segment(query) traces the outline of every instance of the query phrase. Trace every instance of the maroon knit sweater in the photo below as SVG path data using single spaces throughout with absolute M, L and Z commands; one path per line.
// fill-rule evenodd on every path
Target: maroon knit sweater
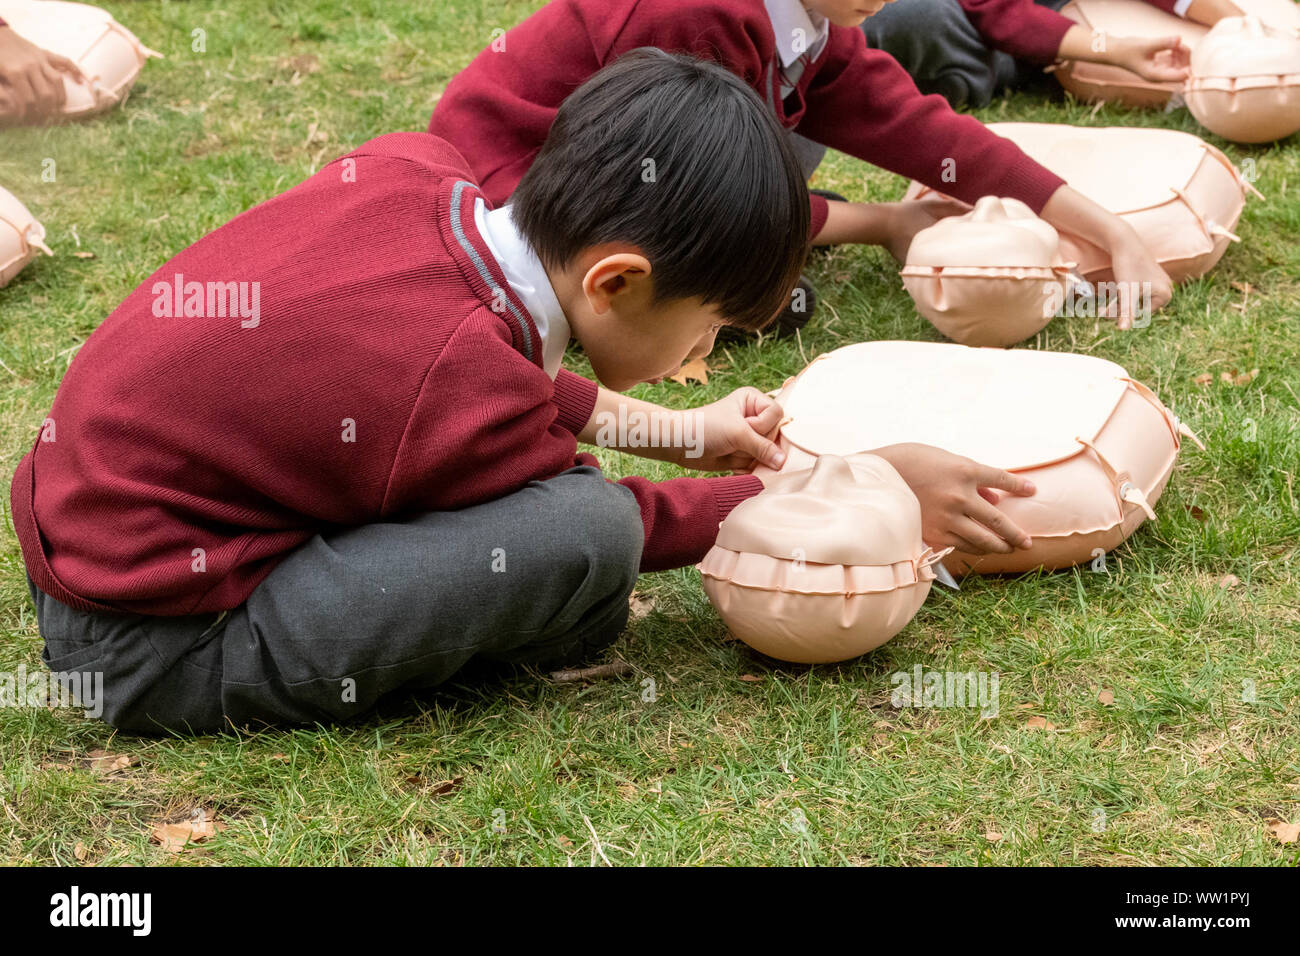
M 535 326 L 474 227 L 476 189 L 463 159 L 451 146 L 423 132 L 378 137 L 288 191 L 244 213 L 175 256 L 129 296 L 88 339 L 68 369 L 41 434 L 20 465 L 10 490 L 13 519 L 28 571 L 42 591 L 75 608 L 177 615 L 237 607 L 282 558 L 315 533 L 492 500 L 593 458 L 577 454 L 575 437 L 593 413 L 597 385 L 566 371 L 553 383 L 541 367 L 541 345 Z M 684 566 L 702 558 L 731 507 L 762 489 L 756 477 L 624 479 L 639 503 L 646 532 L 643 570 Z M 189 283 L 244 283 L 248 308 L 256 281 L 261 309 L 256 322 L 190 291 Z M 508 293 L 507 311 L 492 310 L 494 288 Z M 181 309 L 172 293 L 181 274 Z
M 1028 157 L 1012 142 L 995 134 L 974 118 L 955 113 L 939 95 L 922 96 L 911 78 L 888 53 L 867 49 L 861 30 L 831 26 L 825 50 L 804 71 L 795 90 L 782 101 L 775 35 L 762 0 L 553 0 L 478 55 L 446 88 L 435 109 L 428 131 L 451 142 L 464 155 L 487 196 L 496 204 L 508 199 L 540 149 L 562 99 L 600 69 L 634 47 L 652 46 L 714 60 L 743 78 L 771 106 L 782 125 L 816 141 L 970 202 L 989 194 L 1019 198 L 1038 212 L 1064 181 Z M 826 201 L 812 196 L 814 236 L 826 221 Z

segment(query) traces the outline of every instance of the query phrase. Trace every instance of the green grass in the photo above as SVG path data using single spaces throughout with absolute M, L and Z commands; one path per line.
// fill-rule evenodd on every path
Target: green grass
M 1150 328 L 1121 335 L 1105 322 L 1059 319 L 1030 346 L 1104 355 L 1152 386 L 1208 443 L 1206 454 L 1188 445 L 1157 514 L 1112 560 L 1108 576 L 1083 570 L 1008 579 L 968 579 L 959 594 L 936 588 L 913 624 L 874 655 L 836 667 L 781 666 L 728 639 L 691 569 L 643 577 L 639 588 L 657 602 L 616 649 L 636 670 L 630 679 L 559 685 L 538 674 L 440 694 L 350 726 L 191 739 L 132 739 L 69 710 L 0 708 L 0 861 L 27 863 L 324 864 L 621 863 L 1138 864 L 1297 864 L 1300 847 L 1278 843 L 1265 821 L 1300 819 L 1297 462 L 1300 458 L 1300 334 L 1300 145 L 1246 149 L 1215 141 L 1236 161 L 1253 156 L 1265 201 L 1251 201 L 1238 230 L 1244 238 L 1206 279 L 1184 285 Z M 538 4 L 520 2 L 118 2 L 106 5 L 168 59 L 149 63 L 127 107 L 88 125 L 1 133 L 0 179 L 45 222 L 58 258 L 38 261 L 0 295 L 0 459 L 7 477 L 31 443 L 75 348 L 136 284 L 181 247 L 374 135 L 423 127 L 442 86 L 490 37 Z M 722 349 L 709 386 L 641 386 L 635 394 L 677 407 L 703 404 L 744 383 L 772 389 L 816 354 L 865 338 L 938 338 L 913 308 L 884 252 L 852 247 L 818 258 L 814 268 L 825 304 L 801 340 Z M 999 672 L 1000 714 L 890 706 L 891 674 L 915 667 Z M 0 548 L 0 670 L 38 667 L 41 648 L 8 515 Z M 1196 128 L 1187 113 L 1132 113 L 1017 95 L 981 112 L 983 118 Z M 148 839 L 153 822 L 183 818 L 201 806 L 228 826 L 204 846 L 170 857 Z M 862 200 L 900 197 L 901 179 L 834 155 L 816 180 Z M 92 749 L 137 756 L 139 764 L 109 776 L 82 767 Z M 610 472 L 668 476 L 674 469 L 604 453 Z M 1220 384 L 1220 371 L 1260 369 L 1246 386 Z M 207 53 L 190 51 L 193 29 L 207 30 Z M 43 159 L 56 160 L 57 182 L 40 181 Z M 642 702 L 643 680 L 654 678 L 658 699 Z M 1050 733 L 1025 728 L 1036 715 L 1056 726 Z M 1114 705 L 1098 703 L 1097 688 L 1114 689 Z M 1235 282 L 1255 287 L 1246 303 Z

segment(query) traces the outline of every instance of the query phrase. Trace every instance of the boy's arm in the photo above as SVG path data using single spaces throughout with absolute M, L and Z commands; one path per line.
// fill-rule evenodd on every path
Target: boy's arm
M 1066 33 L 1075 27 L 1084 38 L 1092 35 L 1076 22 L 1051 9 L 1038 5 L 1031 0 L 958 0 L 970 22 L 990 46 L 1021 59 L 1036 63 L 1048 64 L 1057 59 L 1088 59 L 1097 62 L 1111 62 L 1092 55 L 1081 55 L 1077 44 L 1066 44 Z M 1189 6 L 1186 0 L 1144 0 L 1150 5 L 1165 12 L 1211 26 L 1224 16 L 1239 16 L 1242 12 L 1229 0 L 1192 0 Z M 1089 47 L 1083 53 L 1096 54 Z
M 1157 60 L 1157 55 L 1166 49 L 1176 54 L 1179 45 L 1177 37 L 1144 38 L 1116 35 L 1099 45 L 1090 31 L 1061 14 L 1028 0 L 959 0 L 972 25 L 990 45 L 1019 59 L 1045 64 L 1061 59 L 1105 63 L 1128 69 L 1155 82 L 1176 81 L 1184 77 L 1182 58 L 1171 66 Z M 1167 13 L 1211 26 L 1224 17 L 1242 15 L 1242 11 L 1230 0 L 1145 0 L 1148 4 Z
M 1211 27 L 1223 18 L 1242 16 L 1246 13 L 1230 0 L 1191 0 L 1191 4 L 1186 4 L 1179 15 L 1194 22 Z M 1170 12 L 1177 12 L 1178 0 L 1147 0 L 1155 5 Z M 1164 3 L 1170 3 L 1167 8 Z
M 773 398 L 753 388 L 741 388 L 711 405 L 678 412 L 601 389 L 591 421 L 581 436 L 584 441 L 711 472 L 726 468 L 748 470 L 761 463 L 764 484 L 779 470 L 785 459 L 773 441 L 785 412 Z M 1032 545 L 1028 535 L 995 506 L 1001 494 L 1030 495 L 1036 493 L 1031 481 L 927 445 L 898 444 L 870 452 L 892 463 L 920 501 L 925 541 L 936 547 L 955 546 L 968 553 L 1005 553 Z M 684 421 L 682 441 L 651 450 L 630 437 L 639 426 L 641 437 L 663 433 L 654 431 L 655 420 L 670 424 L 669 436 L 679 434 L 670 428 Z M 737 485 L 733 493 L 747 496 L 756 489 Z M 602 441 L 601 427 L 608 429 Z
M 973 117 L 956 114 L 941 96 L 923 96 L 905 70 L 888 53 L 867 49 L 862 31 L 833 27 L 823 60 L 806 93 L 807 109 L 797 131 L 814 140 L 973 204 L 985 194 L 1018 198 L 1038 213 L 1065 180 L 1036 163 L 1011 141 L 998 136 Z
M 408 514 L 434 510 L 452 510 L 504 496 L 535 480 L 545 480 L 577 465 L 599 466 L 591 455 L 578 453 L 575 434 L 595 418 L 597 386 L 569 372 L 560 386 L 512 347 L 499 317 L 484 307 L 454 336 L 431 371 L 417 401 L 393 467 L 383 507 L 384 514 Z M 653 481 L 628 477 L 619 482 L 636 496 L 646 534 L 641 569 L 655 572 L 699 562 L 715 541 L 718 525 L 737 504 L 762 490 L 761 481 L 750 475 Z M 576 421 L 588 399 L 587 415 L 579 426 Z

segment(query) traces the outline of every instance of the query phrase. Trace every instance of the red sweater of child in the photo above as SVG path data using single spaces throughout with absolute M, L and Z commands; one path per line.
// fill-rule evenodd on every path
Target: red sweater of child
M 649 46 L 714 60 L 744 79 L 771 106 L 782 125 L 807 137 L 971 203 L 988 194 L 1018 198 L 1038 212 L 1064 181 L 973 118 L 955 113 L 940 95 L 922 96 L 912 79 L 889 54 L 867 48 L 862 30 L 830 26 L 828 41 L 820 55 L 805 67 L 795 89 L 784 101 L 780 97 L 780 65 L 773 28 L 762 0 L 554 0 L 485 49 L 448 84 L 435 109 L 428 131 L 451 142 L 464 155 L 486 195 L 497 204 L 507 200 L 540 150 L 562 100 L 601 68 L 634 48 Z M 812 235 L 820 231 L 827 217 L 826 200 L 813 196 Z
M 1078 24 L 1055 11 L 1038 5 L 1031 0 L 958 0 L 972 25 L 992 46 L 1017 58 L 1037 63 L 1049 63 L 1056 60 L 1062 38 L 1070 27 Z M 1178 0 L 1144 0 L 1151 5 L 1171 14 Z
M 577 452 L 575 437 L 593 414 L 597 385 L 565 371 L 553 383 L 542 367 L 539 333 L 474 227 L 475 187 L 463 158 L 449 145 L 423 132 L 378 137 L 285 193 L 244 213 L 175 256 L 129 296 L 88 339 L 68 369 L 41 434 L 20 465 L 10 490 L 13 519 L 28 571 L 40 590 L 77 609 L 179 615 L 238 607 L 282 558 L 316 533 L 493 500 L 594 458 Z M 762 489 L 752 475 L 666 480 L 624 479 L 640 506 L 645 529 L 644 571 L 686 565 L 702 559 L 731 507 Z M 174 317 L 176 275 L 182 283 L 259 283 L 260 320 L 229 316 L 185 290 L 185 309 L 205 314 Z M 492 310 L 495 289 L 507 294 L 511 308 Z

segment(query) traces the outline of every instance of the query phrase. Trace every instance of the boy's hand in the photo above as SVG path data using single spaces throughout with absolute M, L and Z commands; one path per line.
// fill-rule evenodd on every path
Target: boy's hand
M 1181 82 L 1189 76 L 1190 50 L 1177 35 L 1153 39 L 1125 37 L 1108 39 L 1110 45 L 1109 62 L 1126 69 L 1152 82 Z
M 912 241 L 917 233 L 944 218 L 969 212 L 972 207 L 955 199 L 933 197 L 919 200 L 908 200 L 890 204 L 890 233 L 883 244 L 899 264 L 904 264 Z
M 0 27 L 0 99 L 6 107 L 21 112 L 29 119 L 53 113 L 63 106 L 66 96 L 63 78 L 65 74 L 77 80 L 84 78 L 79 68 L 70 60 L 47 51 L 33 44 L 8 27 Z
M 1124 330 L 1132 328 L 1140 306 L 1149 305 L 1152 312 L 1158 311 L 1172 299 L 1172 284 L 1168 275 L 1138 236 L 1134 232 L 1131 236 L 1123 235 L 1113 243 L 1110 249 L 1112 260 L 1112 270 L 1119 295 L 1119 303 L 1111 303 L 1107 311 L 1110 317 L 1115 318 L 1119 329 Z M 1143 289 L 1149 289 L 1149 301 L 1143 294 Z
M 685 467 L 703 471 L 747 471 L 759 463 L 778 470 L 784 462 L 784 455 L 771 438 L 784 413 L 781 407 L 774 399 L 753 387 L 741 387 L 717 402 L 681 413 L 692 418 L 696 445 L 684 450 L 678 463 Z
M 900 474 L 920 501 L 922 516 L 922 535 L 926 544 L 934 548 L 954 547 L 967 554 L 1010 553 L 1017 548 L 1028 549 L 1032 540 L 994 505 L 1001 498 L 999 491 L 1025 496 L 1034 494 L 1036 490 L 1031 482 L 1011 473 L 983 465 L 935 447 L 913 443 L 888 446 L 871 452 L 889 462 Z

